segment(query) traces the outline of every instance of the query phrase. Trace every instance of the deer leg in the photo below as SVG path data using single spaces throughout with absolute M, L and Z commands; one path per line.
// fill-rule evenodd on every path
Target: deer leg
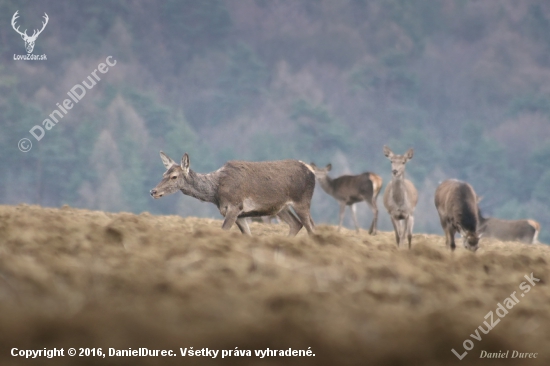
M 412 234 L 414 223 L 414 217 L 415 216 L 411 215 L 408 217 L 407 234 L 408 241 L 409 247 L 410 250 L 411 248 Z
M 342 226 L 345 212 L 346 205 L 345 202 L 340 202 L 339 220 L 339 225 L 337 230 L 340 231 Z
M 390 217 L 392 224 L 393 225 L 396 239 L 397 246 L 399 247 L 400 241 L 399 228 L 399 224 L 390 214 Z
M 303 226 L 302 224 L 288 208 L 284 208 L 284 209 L 280 211 L 277 215 L 280 219 L 289 225 L 289 232 L 288 236 L 291 237 L 296 236 Z
M 357 205 L 353 204 L 349 207 L 351 208 L 352 216 L 354 223 L 356 231 L 359 233 L 360 229 L 358 223 L 356 213 L 356 206 Z
M 373 213 L 373 219 L 371 225 L 369 229 L 369 234 L 374 235 L 378 234 L 377 233 L 377 232 L 378 210 L 376 202 L 376 197 L 373 197 L 372 201 L 366 201 L 367 205 L 370 206 L 371 209 Z
M 237 220 L 238 216 L 241 211 L 238 207 L 234 206 L 228 206 L 225 213 L 225 218 L 221 228 L 224 230 L 229 230 Z
M 399 245 L 400 247 L 404 247 L 405 245 L 405 241 L 407 229 L 407 222 L 404 218 L 403 220 L 397 220 L 397 224 L 399 228 Z
M 443 224 L 443 229 L 445 237 L 445 244 L 447 248 L 450 248 L 450 236 L 448 231 L 449 231 L 445 224 L 444 226 Z
M 246 218 L 240 218 L 236 220 L 236 224 L 240 230 L 242 234 L 243 234 L 251 236 L 251 232 Z
M 314 233 L 313 221 L 311 218 L 309 205 L 307 204 L 303 204 L 305 205 L 297 205 L 293 206 L 295 212 L 302 224 L 306 229 L 307 230 L 309 235 L 313 235 Z
M 447 221 L 443 219 L 443 218 L 440 214 L 440 223 L 444 232 L 445 238 L 445 242 L 447 249 L 450 245 L 450 242 L 448 230 L 447 225 Z
M 447 241 L 448 239 L 449 247 L 450 247 L 452 251 L 454 251 L 456 247 L 455 240 L 455 236 L 456 232 L 452 225 L 448 224 L 447 223 L 447 228 L 446 233 L 448 236 Z
M 406 236 L 408 232 L 408 223 L 409 225 L 408 217 L 400 221 L 402 222 L 400 236 L 400 247 L 402 244 L 404 248 L 405 246 L 405 244 Z

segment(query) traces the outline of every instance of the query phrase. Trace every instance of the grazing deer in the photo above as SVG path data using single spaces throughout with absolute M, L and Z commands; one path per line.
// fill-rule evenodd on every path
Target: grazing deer
M 458 232 L 462 234 L 464 247 L 475 252 L 478 248 L 479 235 L 478 232 L 479 222 L 477 200 L 476 193 L 470 184 L 454 179 L 449 179 L 441 183 L 436 190 L 434 202 L 439 215 L 441 224 L 446 236 L 446 244 L 453 252 L 455 248 L 455 233 Z
M 182 158 L 181 164 L 177 164 L 161 150 L 160 155 L 163 163 L 167 170 L 163 175 L 161 182 L 150 192 L 152 197 L 156 199 L 180 190 L 184 194 L 216 205 L 225 219 L 222 226 L 223 230 L 229 230 L 235 222 L 243 234 L 251 235 L 250 230 L 245 218 L 250 217 L 270 215 L 276 215 L 290 226 L 289 236 L 295 236 L 304 225 L 310 235 L 314 233 L 314 224 L 310 214 L 310 206 L 315 184 L 315 175 L 309 166 L 297 160 L 290 160 L 263 162 L 230 161 L 216 171 L 206 174 L 199 174 L 190 169 L 190 159 L 186 152 Z M 290 208 L 291 206 L 298 217 L 293 214 Z
M 365 201 L 372 210 L 374 216 L 368 232 L 372 235 L 376 235 L 377 231 L 378 210 L 376 201 L 382 185 L 382 178 L 374 173 L 366 172 L 359 175 L 346 175 L 333 179 L 327 176 L 332 167 L 330 163 L 324 168 L 319 168 L 314 163 L 310 163 L 313 169 L 316 177 L 322 188 L 325 192 L 336 199 L 340 205 L 338 232 L 341 229 L 344 217 L 346 206 L 350 206 L 356 231 L 359 232 L 359 227 L 356 215 L 356 208 L 354 204 L 358 202 Z
M 23 32 L 19 31 L 19 26 L 16 27 L 16 21 L 18 17 L 19 19 L 18 11 L 16 11 L 13 16 L 11 22 L 12 28 L 21 36 L 24 41 L 27 53 L 32 53 L 34 48 L 37 37 L 39 36 L 46 26 L 49 20 L 49 16 L 45 13 L 43 17 L 45 21 L 42 24 L 42 28 L 39 30 L 34 29 L 32 36 L 28 36 L 26 32 L 27 30 Z
M 517 241 L 529 244 L 533 244 L 538 243 L 538 235 L 540 231 L 540 224 L 532 219 L 516 220 L 505 220 L 488 217 L 487 218 L 483 217 L 480 210 L 478 210 L 479 226 L 478 231 L 486 237 L 491 237 L 503 241 Z
M 383 197 L 384 205 L 390 216 L 394 229 L 398 248 L 405 244 L 405 236 L 407 236 L 409 248 L 411 248 L 412 234 L 414 223 L 414 212 L 418 199 L 418 194 L 416 189 L 411 181 L 405 179 L 405 165 L 413 156 L 414 151 L 411 147 L 404 155 L 395 155 L 388 146 L 384 146 L 383 150 L 386 157 L 391 161 L 392 173 L 392 180 L 387 184 Z

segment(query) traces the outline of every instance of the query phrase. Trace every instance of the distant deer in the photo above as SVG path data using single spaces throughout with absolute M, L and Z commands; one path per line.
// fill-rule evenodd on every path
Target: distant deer
M 455 235 L 457 231 L 462 234 L 464 247 L 474 252 L 478 249 L 479 233 L 478 235 L 479 222 L 477 200 L 476 193 L 470 184 L 454 179 L 449 179 L 441 183 L 436 190 L 434 202 L 439 215 L 441 224 L 446 236 L 446 244 L 453 252 L 455 248 Z
M 26 30 L 23 32 L 19 31 L 19 26 L 16 27 L 16 21 L 18 17 L 19 19 L 18 11 L 16 11 L 13 16 L 11 22 L 12 28 L 21 36 L 25 43 L 25 47 L 28 54 L 32 53 L 34 48 L 37 37 L 39 36 L 46 26 L 49 20 L 49 16 L 45 13 L 43 17 L 45 21 L 42 24 L 42 28 L 39 30 L 34 30 L 32 35 L 30 36 L 27 35 Z
M 377 231 L 378 210 L 376 201 L 382 185 L 382 178 L 374 173 L 366 172 L 359 175 L 344 175 L 334 179 L 328 176 L 328 173 L 331 169 L 333 165 L 329 164 L 324 168 L 319 168 L 313 163 L 310 164 L 314 171 L 315 175 L 323 190 L 337 200 L 340 206 L 338 231 L 340 231 L 343 222 L 346 206 L 350 206 L 356 231 L 359 232 L 359 227 L 356 215 L 356 208 L 354 204 L 358 202 L 365 201 L 372 210 L 374 216 L 368 232 L 372 235 L 376 235 Z
M 414 223 L 414 212 L 418 199 L 418 194 L 416 189 L 411 181 L 405 179 L 405 165 L 413 156 L 414 151 L 411 147 L 404 155 L 395 155 L 388 146 L 384 146 L 383 150 L 386 157 L 391 161 L 392 173 L 392 180 L 387 184 L 383 197 L 384 205 L 390 216 L 394 229 L 398 247 L 404 246 L 405 242 L 405 236 L 407 236 L 409 249 L 411 248 L 412 234 Z
M 533 244 L 538 243 L 538 235 L 540 231 L 540 224 L 532 219 L 516 220 L 505 220 L 488 217 L 487 218 L 483 217 L 480 210 L 478 210 L 479 226 L 478 231 L 486 237 L 490 237 L 504 241 L 516 241 L 528 244 Z
M 190 169 L 190 159 L 186 152 L 182 158 L 181 164 L 177 164 L 161 150 L 160 155 L 163 163 L 167 170 L 163 175 L 161 182 L 150 192 L 152 197 L 156 199 L 180 190 L 184 194 L 216 205 L 225 219 L 222 226 L 223 230 L 228 230 L 236 223 L 243 234 L 251 235 L 248 224 L 245 219 L 247 217 L 276 215 L 290 226 L 289 236 L 295 236 L 304 225 L 310 235 L 314 233 L 314 225 L 310 215 L 310 206 L 315 184 L 315 175 L 309 166 L 297 160 L 290 160 L 263 162 L 230 161 L 216 171 L 208 174 L 199 174 Z M 293 214 L 290 208 L 291 206 L 298 217 Z

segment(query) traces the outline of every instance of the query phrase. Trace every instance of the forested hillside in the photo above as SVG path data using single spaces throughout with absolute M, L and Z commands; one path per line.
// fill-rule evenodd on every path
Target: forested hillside
M 381 151 L 386 143 L 398 154 L 413 146 L 416 153 L 406 169 L 420 193 L 415 232 L 441 232 L 432 197 L 439 180 L 452 177 L 469 181 L 483 198 L 481 206 L 485 214 L 505 218 L 532 218 L 542 223 L 541 241 L 550 242 L 550 2 L 543 0 L 441 0 L 224 0 L 112 1 L 0 1 L 0 204 L 13 204 L 24 202 L 50 206 L 68 205 L 91 209 L 220 217 L 214 207 L 180 194 L 154 201 L 148 194 L 165 172 L 157 152 L 162 149 L 178 162 L 185 151 L 191 155 L 191 167 L 200 173 L 215 170 L 229 159 L 256 160 L 294 158 L 322 165 L 332 162 L 334 175 L 372 170 L 389 181 L 390 164 Z M 39 141 L 28 133 L 58 108 L 74 85 L 81 84 L 110 55 L 116 63 Z M 39 28 L 46 12 L 50 21 L 36 41 L 34 55 L 47 54 L 47 61 L 16 61 L 13 54 L 26 54 L 23 41 L 9 24 L 16 9 L 21 30 Z M 337 222 L 337 203 L 318 188 L 311 208 L 316 222 Z M 362 227 L 367 227 L 371 213 L 364 204 L 359 211 Z M 32 150 L 22 153 L 17 146 L 21 138 L 30 138 Z M 387 215 L 381 207 L 381 229 L 389 230 Z

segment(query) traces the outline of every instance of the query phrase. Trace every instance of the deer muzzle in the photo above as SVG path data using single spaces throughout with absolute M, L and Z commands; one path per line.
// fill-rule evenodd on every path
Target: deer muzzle
M 164 192 L 160 192 L 160 193 L 156 190 L 158 189 L 152 189 L 150 192 L 151 196 L 156 199 L 161 198 L 164 194 Z

